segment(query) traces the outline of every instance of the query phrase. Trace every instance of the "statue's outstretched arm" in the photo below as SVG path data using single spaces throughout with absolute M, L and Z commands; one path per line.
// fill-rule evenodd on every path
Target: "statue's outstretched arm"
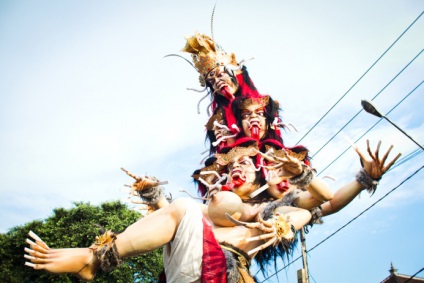
M 361 151 L 359 149 L 356 145 L 352 145 L 359 156 L 363 167 L 356 176 L 356 180 L 348 183 L 335 192 L 333 199 L 327 202 L 322 205 L 322 215 L 327 215 L 332 214 L 340 210 L 350 203 L 361 191 L 365 189 L 371 193 L 375 192 L 378 182 L 402 154 L 398 153 L 389 163 L 385 165 L 389 154 L 394 146 L 392 144 L 384 154 L 382 158 L 379 158 L 381 141 L 380 140 L 374 153 L 372 153 L 369 140 L 367 140 L 367 155 Z

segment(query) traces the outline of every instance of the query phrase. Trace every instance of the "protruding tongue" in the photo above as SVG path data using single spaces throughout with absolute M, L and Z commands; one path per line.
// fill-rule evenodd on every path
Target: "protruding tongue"
M 223 191 L 231 191 L 233 189 L 234 185 L 235 184 L 229 183 L 227 184 L 222 186 L 221 189 Z
M 231 183 L 233 186 L 234 187 L 238 187 L 244 184 L 245 182 L 246 181 L 241 178 L 236 177 L 238 178 L 233 178 L 231 182 Z
M 254 139 L 259 140 L 260 138 L 260 131 L 258 126 L 257 125 L 253 125 L 250 130 L 251 132 L 251 137 Z
M 230 101 L 232 101 L 234 99 L 234 95 L 230 93 L 228 86 L 224 86 L 221 90 L 221 93 Z
M 284 192 L 288 190 L 289 188 L 289 183 L 287 179 L 284 180 L 277 185 L 277 189 L 282 192 Z

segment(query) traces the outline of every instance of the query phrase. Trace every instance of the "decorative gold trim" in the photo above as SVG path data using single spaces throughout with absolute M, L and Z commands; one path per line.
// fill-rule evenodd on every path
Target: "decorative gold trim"
M 202 172 L 213 171 L 217 172 L 219 175 L 224 168 L 225 167 L 219 164 L 215 161 L 212 165 L 205 167 L 201 169 L 200 170 L 199 174 L 193 174 L 192 177 L 197 180 L 199 180 L 199 176 L 200 177 L 205 180 L 206 179 L 210 176 L 214 174 L 213 173 L 207 174 L 201 174 Z
M 109 246 L 113 244 L 113 243 L 116 239 L 116 236 L 110 229 L 103 234 L 104 235 L 96 236 L 95 241 L 90 247 L 90 249 L 95 250 L 99 250 L 101 249 L 105 246 Z
M 248 147 L 235 147 L 231 149 L 229 153 L 223 154 L 224 153 L 215 154 L 216 158 L 217 158 L 216 163 L 217 163 L 224 166 L 228 164 L 230 162 L 237 156 L 252 156 L 250 157 L 257 155 L 257 151 L 258 149 L 256 144 L 255 144 Z
M 274 147 L 267 145 L 265 145 L 265 152 L 267 152 L 271 149 L 273 149 L 273 155 L 275 155 L 277 157 L 281 158 L 285 157 L 286 154 L 299 160 L 300 161 L 304 161 L 309 151 L 305 150 L 298 153 L 294 152 L 289 149 L 275 149 Z
M 96 236 L 95 242 L 88 249 L 92 250 L 94 255 L 97 259 L 100 264 L 100 268 L 104 271 L 109 271 L 114 268 L 120 265 L 122 261 L 121 257 L 117 251 L 115 243 L 116 238 L 116 234 L 109 230 L 104 233 L 104 234 L 100 236 Z
M 250 106 L 252 105 L 256 105 L 258 104 L 262 106 L 260 107 L 266 107 L 269 103 L 269 96 L 262 96 L 264 97 L 254 98 L 248 98 L 242 101 L 242 102 L 239 107 L 239 109 L 245 109 Z
M 228 54 L 215 42 L 208 36 L 204 34 L 197 33 L 190 37 L 185 37 L 187 41 L 185 47 L 180 51 L 191 53 L 193 62 L 195 67 L 198 71 L 201 76 L 200 82 L 204 87 L 205 79 L 206 75 L 215 68 L 219 66 L 231 65 L 238 66 L 234 53 Z
M 274 218 L 274 222 L 273 220 L 276 235 L 280 241 L 284 239 L 288 241 L 292 241 L 294 238 L 294 233 L 292 230 L 292 226 L 290 222 L 289 221 L 289 217 L 285 215 L 281 214 L 282 215 L 276 216 Z

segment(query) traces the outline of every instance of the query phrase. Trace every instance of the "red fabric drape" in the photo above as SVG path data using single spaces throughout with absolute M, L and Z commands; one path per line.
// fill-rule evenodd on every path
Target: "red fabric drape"
M 226 283 L 226 261 L 225 256 L 219 244 L 215 238 L 213 233 L 212 228 L 208 221 L 203 217 L 203 246 L 202 269 L 202 282 L 206 283 Z

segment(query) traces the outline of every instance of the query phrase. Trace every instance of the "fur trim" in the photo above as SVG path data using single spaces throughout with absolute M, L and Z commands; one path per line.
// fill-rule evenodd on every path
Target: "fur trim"
M 312 215 L 311 219 L 309 223 L 312 227 L 313 224 L 322 224 L 325 222 L 322 219 L 323 215 L 322 214 L 322 208 L 320 206 L 312 209 L 311 214 Z
M 295 177 L 289 179 L 289 183 L 295 185 L 299 187 L 307 187 L 311 182 L 314 177 L 314 175 L 312 170 L 309 166 L 305 165 L 302 165 L 303 169 L 303 172 L 299 175 Z
M 288 206 L 297 207 L 296 202 L 297 204 L 298 194 L 301 191 L 298 189 L 294 189 L 294 190 L 290 192 L 282 198 L 282 199 L 270 202 L 263 210 L 261 213 L 261 215 L 264 220 L 268 220 L 269 219 L 273 216 L 275 209 L 281 206 Z
M 240 277 L 240 275 L 238 269 L 237 263 L 233 255 L 234 254 L 229 251 L 224 249 L 223 250 L 226 260 L 227 272 L 226 270 L 227 283 L 237 283 Z
M 255 282 L 255 278 L 250 275 L 249 270 L 250 265 L 249 256 L 242 250 L 228 243 L 225 242 L 220 244 L 226 258 L 227 270 L 227 283 L 250 282 Z
M 374 194 L 377 188 L 378 183 L 381 178 L 377 179 L 373 179 L 363 168 L 356 174 L 356 181 L 357 181 L 362 185 L 364 189 L 366 189 L 369 193 Z
M 101 236 L 97 236 L 94 244 L 90 248 L 100 263 L 100 268 L 104 271 L 109 271 L 118 266 L 122 261 L 122 260 L 117 251 L 115 243 L 116 238 L 116 234 L 109 230 L 102 235 Z
M 156 186 L 158 187 L 155 187 L 145 190 L 139 192 L 140 197 L 149 204 L 153 204 L 157 203 L 160 199 L 164 197 L 163 190 L 164 189 L 160 186 Z

